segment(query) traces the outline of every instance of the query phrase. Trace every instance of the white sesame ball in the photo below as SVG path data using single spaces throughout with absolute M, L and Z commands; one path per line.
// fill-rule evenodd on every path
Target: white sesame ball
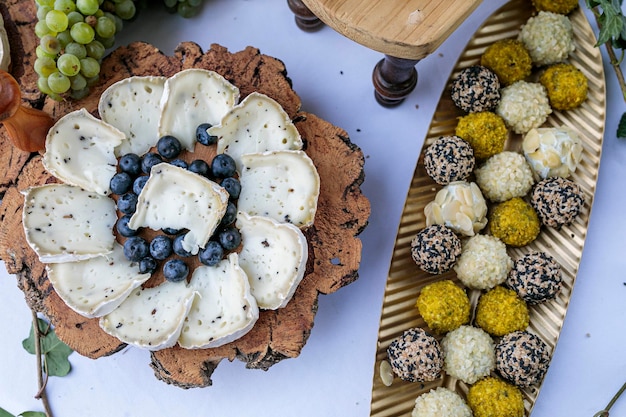
M 529 18 L 525 25 L 520 29 L 519 40 L 523 42 L 529 53 L 534 64 L 538 66 L 548 65 L 564 61 L 575 48 L 573 40 L 573 28 L 571 22 L 567 16 L 551 12 L 544 11 L 540 11 L 536 16 Z
M 446 334 L 441 342 L 444 353 L 444 369 L 448 375 L 461 380 L 467 384 L 471 384 L 488 375 L 495 369 L 495 346 L 491 337 L 483 330 L 479 328 L 467 325 L 464 325 Z
M 496 113 L 504 120 L 506 125 L 518 134 L 524 134 L 530 130 L 541 126 L 552 112 L 548 97 L 547 92 L 544 86 L 536 82 L 518 81 L 501 90 L 501 100 L 496 109 Z
M 438 387 L 417 397 L 415 401 L 415 406 L 410 417 L 438 417 L 442 416 L 451 417 L 471 417 L 472 413 L 470 408 L 459 394 L 444 387 Z
M 475 235 L 467 240 L 463 245 L 461 255 L 458 259 L 454 267 L 458 277 L 465 286 L 475 289 L 489 289 L 504 282 L 513 265 L 513 261 L 508 254 L 506 250 L 506 246 L 502 241 L 495 237 L 490 235 Z
M 514 197 L 523 197 L 529 192 L 534 183 L 533 172 L 524 156 L 516 152 L 505 151 L 491 157 L 481 166 L 475 170 L 476 182 L 485 197 L 493 202 L 502 202 L 510 199 Z

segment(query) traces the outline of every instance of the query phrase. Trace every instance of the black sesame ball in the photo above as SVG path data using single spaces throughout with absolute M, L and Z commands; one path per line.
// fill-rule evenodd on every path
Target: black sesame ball
M 413 239 L 411 243 L 411 254 L 418 267 L 426 272 L 433 274 L 440 274 L 448 271 L 453 267 L 457 259 L 461 254 L 462 248 L 460 239 L 456 234 L 446 227 L 442 225 L 435 224 L 422 229 Z
M 459 181 L 467 179 L 472 172 L 475 166 L 475 159 L 473 150 L 470 144 L 466 141 L 457 136 L 444 136 L 439 138 L 428 147 L 424 154 L 424 164 L 427 174 L 437 183 L 441 185 L 446 185 L 455 181 Z
M 528 387 L 541 382 L 547 370 L 550 359 L 550 355 L 547 345 L 538 336 L 527 331 L 515 331 L 504 336 L 497 344 L 495 348 L 496 358 L 496 369 L 505 380 L 519 387 Z
M 443 354 L 439 342 L 433 337 L 420 328 L 413 328 L 405 331 L 402 335 L 391 342 L 387 350 L 388 359 L 392 369 L 393 373 L 403 380 L 411 382 L 423 382 L 432 381 L 440 377 L 443 365 Z
M 585 201 L 582 189 L 579 185 L 568 179 L 560 177 L 551 177 L 541 181 L 534 186 L 531 195 L 531 204 L 536 211 L 541 221 L 545 226 L 552 227 L 559 229 L 563 226 L 571 224 L 582 210 Z
M 551 256 L 543 252 L 534 251 L 527 254 L 521 258 L 516 260 L 505 281 L 505 285 L 513 290 L 524 300 L 529 304 L 536 304 L 548 300 L 554 299 L 560 291 L 562 286 L 562 273 L 560 264 Z
M 475 65 L 464 69 L 456 76 L 452 82 L 451 89 L 451 98 L 455 105 L 465 112 L 470 113 L 494 110 L 500 101 L 500 83 L 495 73 L 487 68 L 479 65 Z

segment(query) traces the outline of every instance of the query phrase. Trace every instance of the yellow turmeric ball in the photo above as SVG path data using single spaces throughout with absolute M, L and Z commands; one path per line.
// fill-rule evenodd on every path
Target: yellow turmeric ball
M 523 417 L 525 414 L 522 392 L 518 388 L 495 377 L 487 377 L 470 386 L 467 396 L 467 402 L 471 409 L 474 417 Z
M 468 323 L 470 318 L 470 304 L 469 299 L 465 291 L 450 280 L 443 280 L 424 286 L 417 299 L 416 306 L 420 314 L 430 329 L 434 332 L 441 334 L 448 332 Z
M 526 302 L 518 296 L 514 290 L 506 288 L 502 286 L 497 286 L 485 293 L 480 297 L 476 308 L 475 319 L 476 325 L 488 333 L 494 336 L 502 336 L 515 331 L 525 330 L 529 324 L 529 311 Z
M 468 142 L 473 149 L 475 158 L 480 159 L 486 159 L 504 150 L 504 145 L 508 137 L 508 131 L 503 118 L 493 112 L 483 111 L 484 112 L 471 113 L 459 118 L 455 133 L 459 137 Z
M 586 100 L 588 91 L 588 81 L 586 76 L 577 68 L 573 65 L 568 63 L 560 63 L 552 65 L 545 70 L 540 77 L 539 82 L 546 88 L 549 101 L 553 109 L 560 110 L 569 110 L 580 106 Z
M 537 213 L 531 205 L 518 196 L 499 204 L 494 207 L 488 219 L 490 233 L 505 243 L 510 246 L 519 247 L 527 245 L 536 239 L 540 232 L 540 222 Z
M 501 83 L 506 86 L 520 80 L 523 80 L 531 74 L 532 66 L 532 59 L 529 52 L 521 40 L 513 39 L 505 39 L 494 42 L 487 48 L 481 57 L 480 64 L 492 70 L 498 77 Z
M 546 11 L 566 15 L 570 13 L 578 7 L 578 0 L 533 0 L 533 4 L 538 11 Z

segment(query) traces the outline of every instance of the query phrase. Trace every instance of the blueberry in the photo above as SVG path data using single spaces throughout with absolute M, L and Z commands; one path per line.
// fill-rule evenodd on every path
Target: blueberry
M 156 271 L 158 265 L 157 261 L 153 258 L 149 256 L 140 259 L 139 262 L 139 272 L 143 274 L 148 273 L 150 274 Z
M 122 156 L 119 161 L 119 166 L 122 171 L 127 173 L 133 176 L 139 175 L 141 172 L 141 158 L 137 154 L 129 153 Z
M 157 235 L 150 243 L 150 253 L 153 258 L 157 260 L 164 260 L 172 254 L 172 240 L 168 237 L 164 235 Z
M 163 273 L 166 280 L 173 282 L 179 282 L 185 279 L 189 273 L 189 269 L 187 265 L 182 260 L 178 259 L 172 259 L 167 261 L 166 261 L 163 267 Z
M 217 178 L 223 178 L 232 177 L 236 172 L 236 166 L 235 162 L 233 158 L 226 154 L 219 154 L 214 157 L 212 162 L 211 169 L 213 176 Z
M 238 199 L 241 191 L 241 184 L 239 180 L 233 177 L 227 177 L 229 178 L 224 178 L 220 185 L 229 193 L 231 199 L 235 200 Z
M 181 229 L 169 228 L 163 228 L 161 229 L 165 234 L 170 235 L 178 235 L 181 231 Z
M 190 171 L 203 176 L 207 176 L 209 175 L 211 170 L 209 165 L 203 160 L 198 159 L 191 162 L 188 167 L 189 171 Z
M 110 189 L 113 194 L 121 195 L 125 193 L 130 190 L 133 181 L 131 176 L 125 172 L 119 172 L 112 177 L 110 181 Z
M 138 232 L 137 230 L 133 229 L 131 229 L 128 225 L 128 223 L 131 217 L 131 214 L 126 214 L 118 219 L 117 223 L 116 228 L 119 234 L 124 237 L 128 237 L 135 236 Z
M 132 190 L 132 192 L 138 195 L 140 194 L 142 190 L 149 178 L 149 176 L 139 176 L 141 177 L 137 177 L 133 183 Z
M 169 135 L 165 135 L 159 139 L 156 146 L 158 153 L 164 158 L 169 159 L 173 159 L 179 156 L 182 150 L 182 146 L 180 142 L 176 137 Z
M 224 251 L 222 247 L 218 242 L 214 241 L 208 241 L 206 247 L 199 250 L 198 257 L 199 261 L 203 264 L 207 266 L 213 266 L 220 262 L 224 254 Z
M 129 261 L 134 262 L 138 262 L 142 259 L 149 255 L 149 246 L 148 242 L 144 239 L 138 236 L 129 237 L 124 243 L 123 250 L 124 254 Z
M 153 166 L 163 162 L 162 158 L 159 154 L 153 153 L 147 153 L 142 157 L 141 164 L 141 169 L 143 173 L 149 174 Z
M 211 145 L 216 143 L 218 139 L 217 136 L 209 135 L 207 131 L 212 125 L 208 123 L 203 123 L 198 126 L 196 132 L 196 138 L 198 143 L 205 145 Z
M 180 159 L 175 159 L 171 161 L 170 160 L 170 164 L 184 169 L 188 169 L 188 165 L 184 160 Z
M 117 206 L 118 210 L 125 214 L 130 214 L 135 213 L 138 199 L 137 194 L 132 192 L 128 192 L 120 196 L 117 201 Z
M 226 209 L 225 213 L 222 218 L 220 224 L 224 226 L 227 226 L 231 224 L 235 221 L 237 214 L 237 206 L 231 201 L 229 201 Z
M 173 243 L 172 247 L 175 254 L 182 257 L 188 257 L 192 255 L 192 254 L 183 248 L 182 243 L 183 240 L 186 235 L 182 234 L 175 237 Z
M 223 248 L 227 251 L 233 250 L 239 246 L 241 242 L 241 235 L 238 229 L 232 226 L 228 226 L 221 230 L 218 234 L 218 238 L 219 242 Z

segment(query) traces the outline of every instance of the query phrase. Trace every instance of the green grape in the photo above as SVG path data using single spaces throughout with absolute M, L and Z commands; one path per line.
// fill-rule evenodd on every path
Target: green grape
M 76 6 L 79 11 L 84 15 L 93 15 L 97 12 L 99 8 L 99 4 L 98 0 L 76 0 Z
M 76 5 L 74 1 L 75 0 L 55 0 L 54 3 L 54 8 L 55 10 L 59 10 L 67 14 L 71 12 L 72 11 L 76 10 Z
M 97 18 L 104 16 L 104 11 L 102 9 L 98 9 L 98 11 L 93 15 Z
M 42 45 L 38 45 L 36 48 L 36 56 L 39 58 L 45 57 L 53 59 L 56 58 L 56 54 L 49 54 L 45 52 L 41 46 Z
M 70 32 L 73 39 L 77 42 L 83 44 L 87 44 L 94 40 L 95 35 L 95 31 L 91 26 L 84 22 L 79 22 L 72 26 Z
M 87 84 L 88 86 L 92 86 L 96 84 L 99 80 L 99 75 L 96 75 L 96 76 L 85 79 L 87 80 Z
M 79 58 L 71 54 L 65 53 L 58 58 L 57 63 L 57 67 L 62 74 L 69 77 L 77 75 L 80 72 L 81 66 Z
M 43 77 L 49 77 L 52 73 L 57 71 L 57 67 L 56 63 L 54 59 L 49 57 L 44 56 L 36 59 L 34 63 L 34 69 L 37 74 Z
M 44 6 L 53 7 L 54 5 L 54 0 L 36 0 L 37 5 L 40 6 Z
M 184 18 L 190 18 L 198 14 L 198 8 L 190 5 L 186 3 L 179 3 L 178 7 L 177 8 L 177 13 L 183 17 Z
M 85 78 L 89 79 L 98 76 L 100 69 L 100 65 L 98 61 L 90 57 L 85 58 L 80 60 L 81 69 L 80 72 Z
M 128 20 L 132 19 L 135 15 L 136 9 L 134 2 L 131 0 L 124 0 L 115 5 L 115 12 L 121 19 Z
M 43 51 L 49 54 L 54 55 L 58 54 L 61 49 L 61 45 L 59 41 L 56 36 L 46 35 L 41 38 L 40 43 L 41 48 L 42 47 Z
M 70 42 L 72 42 L 72 38 L 69 30 L 66 30 L 62 32 L 57 34 L 57 38 L 59 41 L 63 50 Z
M 51 74 L 48 78 L 48 85 L 50 89 L 54 93 L 59 94 L 63 94 L 67 92 L 70 88 L 70 82 L 69 78 L 65 75 L 58 71 Z
M 176 6 L 178 2 L 178 0 L 164 0 L 164 3 L 166 7 L 168 7 L 172 8 Z
M 96 27 L 95 28 L 96 32 L 100 37 L 105 38 L 109 38 L 115 35 L 116 29 L 115 21 L 105 16 L 104 16 L 97 19 Z
M 48 78 L 46 77 L 41 76 L 38 78 L 37 85 L 39 90 L 43 93 L 48 95 L 53 94 L 52 90 L 49 88 L 48 83 Z
M 114 21 L 116 26 L 116 33 L 120 33 L 122 31 L 123 27 L 123 20 L 118 16 L 112 13 L 108 12 L 104 12 L 104 15 Z
M 84 22 L 84 17 L 80 12 L 76 11 L 73 11 L 67 14 L 68 20 L 68 27 L 70 27 L 70 28 L 75 24 L 80 22 Z
M 80 74 L 70 77 L 71 85 L 70 89 L 75 90 L 81 90 L 86 88 L 87 86 L 87 80 Z
M 43 21 L 38 21 L 35 26 L 35 33 L 37 37 L 41 39 L 42 38 L 47 35 L 55 35 L 57 34 L 50 30 L 45 21 L 46 20 L 41 20 Z
M 198 7 L 202 4 L 202 0 L 187 0 L 187 3 L 191 6 L 196 7 Z
M 72 99 L 79 100 L 85 97 L 89 94 L 89 87 L 86 87 L 82 89 L 71 89 L 70 95 Z
M 91 43 L 87 45 L 83 45 L 75 42 L 70 42 L 65 48 L 65 52 L 66 54 L 70 54 L 75 56 L 79 59 L 83 59 L 87 57 L 88 53 L 88 48 L 87 48 Z
M 45 20 L 45 18 L 48 12 L 52 10 L 53 10 L 51 6 L 40 6 L 37 10 L 37 16 L 38 20 Z
M 108 38 L 97 37 L 96 41 L 97 40 L 103 45 L 105 49 L 109 49 L 113 47 L 115 43 L 115 36 Z
M 68 18 L 66 14 L 62 11 L 58 10 L 51 10 L 46 14 L 45 21 L 48 27 L 53 31 L 57 32 L 61 32 L 65 31 L 68 27 Z
M 106 51 L 104 45 L 99 41 L 95 40 L 90 43 L 86 45 L 85 44 L 86 52 L 86 56 L 92 57 L 98 61 L 100 61 L 103 57 Z

